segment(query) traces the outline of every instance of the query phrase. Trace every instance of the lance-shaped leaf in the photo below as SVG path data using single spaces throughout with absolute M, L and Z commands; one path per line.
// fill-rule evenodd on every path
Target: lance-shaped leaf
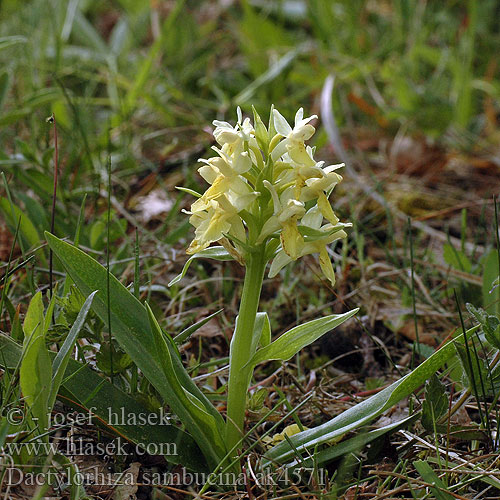
M 263 467 L 278 463 L 285 463 L 293 460 L 296 452 L 303 452 L 329 442 L 368 423 L 375 418 L 415 391 L 450 359 L 455 355 L 454 343 L 451 341 L 433 354 L 414 370 L 375 395 L 343 412 L 331 420 L 315 428 L 307 430 L 290 437 L 290 442 L 293 446 L 292 448 L 288 442 L 283 442 L 274 447 L 266 453 Z M 463 342 L 463 335 L 460 331 L 456 337 L 458 342 Z M 466 332 L 468 337 L 479 328 L 475 327 Z
M 98 291 L 93 291 L 86 300 L 70 330 L 64 342 L 54 360 L 52 366 L 52 382 L 51 391 L 48 408 L 52 409 L 69 361 L 72 352 L 78 337 L 80 331 L 85 322 L 87 315 L 90 310 L 94 297 Z
M 159 355 L 146 309 L 137 298 L 126 289 L 114 276 L 110 274 L 109 281 L 111 328 L 113 336 L 169 405 L 175 405 L 174 393 L 161 365 L 162 361 Z M 108 274 L 105 268 L 92 258 L 77 248 L 57 238 L 49 233 L 46 233 L 47 242 L 81 292 L 87 297 L 94 290 L 99 290 L 93 301 L 93 309 L 104 323 L 108 325 Z M 219 428 L 223 428 L 224 422 L 221 416 L 206 397 L 191 379 L 177 355 L 171 356 L 174 371 L 182 387 L 200 401 L 207 413 L 213 416 Z M 220 447 L 209 440 L 209 435 L 199 434 L 197 426 L 189 427 L 194 423 L 190 420 L 183 423 L 196 440 L 210 465 L 215 467 L 223 457 L 214 457 Z
M 224 310 L 221 309 L 213 313 L 199 321 L 188 327 L 173 338 L 173 341 L 177 344 L 181 344 L 187 340 L 190 336 L 207 323 L 213 318 L 219 314 Z
M 329 331 L 335 328 L 356 314 L 360 310 L 357 308 L 346 313 L 338 315 L 332 315 L 316 319 L 299 326 L 295 327 L 283 334 L 277 339 L 266 346 L 259 349 L 249 361 L 249 365 L 255 366 L 259 363 L 271 360 L 280 360 L 285 361 L 289 359 L 302 349 L 316 340 Z
M 43 305 L 41 292 L 38 292 L 31 300 L 24 324 L 25 340 L 23 348 L 23 355 L 19 374 L 22 393 L 29 408 L 32 420 L 41 435 L 45 435 L 45 440 L 47 440 L 46 432 L 48 428 L 48 406 L 51 384 L 51 363 L 45 341 Z
M 358 434 L 351 438 L 342 441 L 338 443 L 333 443 L 326 448 L 320 451 L 316 451 L 312 457 L 304 458 L 299 461 L 292 463 L 289 467 L 293 469 L 297 466 L 301 468 L 312 467 L 327 463 L 338 458 L 352 453 L 357 454 L 361 452 L 364 447 L 375 440 L 380 438 L 385 435 L 406 427 L 421 415 L 417 412 L 410 416 L 382 427 Z
M 168 453 L 164 455 L 169 463 L 180 464 L 194 471 L 207 471 L 207 465 L 199 448 L 192 437 L 167 421 L 164 415 L 152 412 L 132 397 L 122 391 L 89 367 L 70 358 L 58 396 L 61 401 L 105 427 L 109 432 L 118 435 L 152 453 L 162 454 L 162 446 Z M 22 356 L 22 347 L 9 337 L 0 333 L 0 364 L 3 368 L 15 370 Z M 148 419 L 152 423 L 143 424 L 144 418 Z M 51 359 L 55 359 L 55 353 L 49 352 Z
M 173 410 L 190 430 L 193 436 L 197 441 L 207 438 L 216 452 L 213 457 L 216 461 L 218 457 L 224 456 L 226 452 L 223 439 L 217 426 L 217 422 L 213 416 L 207 412 L 203 404 L 198 398 L 183 387 L 177 376 L 173 360 L 177 358 L 177 348 L 172 340 L 164 335 L 150 307 L 147 303 L 146 306 L 150 323 L 155 339 L 155 344 L 160 361 L 160 365 L 167 380 L 172 393 L 170 400 L 170 405 Z
M 44 309 L 42 297 L 42 292 L 37 292 L 31 300 L 27 310 L 23 325 L 24 337 L 24 347 L 26 347 L 30 341 L 34 340 L 35 335 L 43 335 L 44 319 Z
M 251 352 L 255 352 L 256 348 L 259 344 L 264 347 L 270 344 L 271 340 L 271 327 L 269 317 L 266 312 L 258 312 L 256 318 L 254 329 L 254 336 L 253 341 L 254 345 Z

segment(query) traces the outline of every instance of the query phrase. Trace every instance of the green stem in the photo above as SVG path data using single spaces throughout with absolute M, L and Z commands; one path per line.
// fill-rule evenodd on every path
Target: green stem
M 252 339 L 259 302 L 266 263 L 263 248 L 260 251 L 249 255 L 247 259 L 246 271 L 237 324 L 230 346 L 230 368 L 228 384 L 226 439 L 227 449 L 238 448 L 244 432 L 244 422 L 247 392 L 252 373 L 252 367 L 245 367 L 251 356 Z

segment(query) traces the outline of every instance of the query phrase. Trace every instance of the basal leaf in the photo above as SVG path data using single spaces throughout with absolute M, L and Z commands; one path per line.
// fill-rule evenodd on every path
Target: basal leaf
M 44 328 L 44 309 L 42 297 L 42 292 L 37 292 L 31 300 L 27 310 L 23 325 L 24 337 L 24 345 L 26 346 L 30 341 L 34 340 L 35 336 L 43 335 Z
M 168 415 L 153 413 L 142 405 L 131 396 L 123 392 L 88 366 L 69 358 L 69 361 L 58 397 L 67 405 L 72 407 L 80 413 L 89 416 L 115 434 L 139 446 L 143 450 L 148 450 L 152 454 L 161 454 L 162 447 L 170 446 L 175 448 L 176 453 L 169 453 L 164 456 L 167 461 L 174 464 L 181 464 L 189 469 L 196 471 L 207 471 L 207 465 L 199 448 L 190 435 L 164 420 Z M 0 362 L 4 368 L 16 369 L 22 354 L 22 348 L 8 336 L 0 334 Z M 152 423 L 144 423 L 144 418 L 150 418 Z M 156 415 L 158 423 L 153 426 L 153 419 Z M 53 359 L 56 355 L 50 352 L 49 356 Z
M 131 293 L 112 274 L 109 278 L 111 328 L 114 337 L 123 349 L 132 359 L 169 405 L 176 403 L 170 383 L 163 369 L 146 309 L 136 297 Z M 94 299 L 92 308 L 104 323 L 108 325 L 107 286 L 108 274 L 105 268 L 92 258 L 77 248 L 57 238 L 49 233 L 45 233 L 48 243 L 54 253 L 61 261 L 72 279 L 85 297 L 95 290 L 99 290 Z M 208 414 L 213 416 L 218 427 L 223 427 L 223 419 L 210 402 L 191 379 L 177 356 L 171 356 L 175 373 L 181 385 L 203 403 Z M 214 465 L 214 444 L 209 441 L 207 436 L 198 435 L 198 430 L 195 425 L 193 434 L 210 465 Z M 187 430 L 191 433 L 190 422 L 185 422 Z
M 314 457 L 306 458 L 300 462 L 300 467 L 312 467 L 327 463 L 342 456 L 352 453 L 358 453 L 369 443 L 385 435 L 406 427 L 420 415 L 416 413 L 406 418 L 389 424 L 383 427 L 366 432 L 362 432 L 358 435 L 340 442 L 331 445 L 322 450 L 315 452 Z M 289 466 L 293 467 L 297 464 L 294 463 Z
M 97 291 L 93 291 L 86 300 L 58 353 L 54 359 L 52 366 L 52 377 L 51 392 L 48 407 L 50 411 L 52 409 L 70 358 L 72 352 L 81 329 L 85 322 L 87 315 L 90 310 L 92 303 Z
M 148 304 L 146 306 L 152 330 L 155 337 L 155 343 L 158 355 L 160 356 L 160 365 L 169 384 L 169 388 L 172 392 L 170 403 L 171 408 L 188 427 L 194 438 L 198 441 L 204 441 L 207 437 L 216 452 L 212 458 L 216 464 L 219 457 L 223 457 L 226 453 L 223 439 L 217 427 L 217 423 L 213 415 L 209 414 L 200 400 L 186 388 L 182 386 L 180 381 L 177 377 L 175 368 L 173 362 L 173 357 L 177 358 L 176 353 L 170 353 L 176 347 L 169 345 L 170 341 L 167 341 Z
M 38 336 L 29 344 L 25 350 L 20 369 L 20 385 L 23 396 L 39 434 L 44 434 L 48 426 L 48 404 L 50 393 L 51 379 L 50 375 L 51 371 L 51 365 L 50 360 L 43 336 Z
M 51 383 L 51 364 L 47 348 L 45 344 L 44 317 L 43 305 L 41 292 L 38 292 L 31 300 L 24 323 L 25 338 L 23 348 L 23 354 L 19 373 L 21 390 L 25 401 L 29 409 L 33 422 L 38 429 L 38 433 L 43 435 L 48 427 L 48 405 Z
M 375 395 L 341 413 L 331 420 L 315 428 L 304 431 L 290 438 L 293 448 L 286 442 L 281 443 L 267 452 L 265 456 L 264 466 L 276 463 L 285 463 L 293 459 L 296 450 L 300 452 L 312 449 L 317 446 L 331 441 L 366 424 L 397 403 L 408 396 L 417 389 L 449 360 L 456 353 L 452 340 L 433 354 L 414 370 Z M 479 328 L 475 326 L 466 332 L 468 337 Z M 459 342 L 463 342 L 463 334 L 459 331 L 456 337 Z

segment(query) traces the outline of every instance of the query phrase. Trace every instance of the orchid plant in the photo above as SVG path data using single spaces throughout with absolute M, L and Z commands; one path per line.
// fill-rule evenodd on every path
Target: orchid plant
M 245 267 L 245 279 L 230 350 L 227 390 L 227 416 L 226 420 L 191 377 L 182 362 L 179 346 L 209 317 L 175 336 L 164 332 L 148 304 L 142 302 L 104 267 L 82 250 L 46 232 L 47 243 L 66 270 L 69 283 L 74 283 L 87 300 L 86 312 L 90 306 L 103 322 L 112 336 L 158 392 L 163 401 L 182 423 L 182 427 L 166 426 L 162 428 L 164 436 L 181 443 L 179 456 L 165 456 L 169 461 L 195 470 L 240 471 L 240 450 L 246 437 L 244 423 L 246 400 L 254 369 L 258 364 L 272 360 L 287 361 L 302 349 L 356 314 L 358 308 L 339 315 L 324 316 L 298 325 L 272 340 L 270 322 L 266 313 L 258 310 L 264 276 L 269 263 L 269 277 L 273 277 L 288 264 L 304 255 L 317 254 L 323 275 L 333 285 L 336 279 L 328 248 L 334 241 L 346 237 L 345 229 L 351 224 L 340 222 L 328 201 L 332 191 L 342 179 L 338 172 L 341 165 L 326 166 L 314 159 L 314 149 L 305 144 L 316 132 L 311 122 L 316 116 L 304 118 L 302 108 L 297 112 L 293 129 L 276 109 L 272 108 L 268 127 L 254 111 L 254 124 L 239 111 L 236 126 L 215 120 L 216 156 L 203 161 L 199 173 L 210 185 L 203 195 L 182 187 L 197 198 L 189 213 L 196 235 L 186 251 L 191 255 L 180 274 L 170 282 L 171 286 L 182 279 L 194 258 L 235 260 Z M 400 421 L 361 435 L 343 439 L 355 430 L 365 425 L 419 388 L 425 381 L 455 355 L 455 343 L 466 342 L 478 328 L 464 329 L 412 371 L 381 391 L 315 428 L 304 430 L 276 444 L 263 455 L 261 467 L 309 467 L 328 462 L 412 421 L 418 416 L 417 412 Z M 91 389 L 92 398 L 101 401 L 93 407 L 105 422 L 109 397 L 100 396 L 101 390 L 116 397 L 116 389 L 104 379 L 96 382 L 92 371 L 84 373 L 85 366 L 73 367 L 86 380 L 93 380 L 100 390 Z M 63 387 L 83 408 L 89 402 L 88 385 L 70 375 L 63 379 Z M 21 365 L 21 385 L 34 416 L 38 410 L 37 399 L 28 397 L 38 391 L 38 381 L 27 367 L 24 379 Z M 143 437 L 145 429 L 120 429 L 131 440 Z M 38 365 L 44 351 L 36 348 L 27 360 Z
M 342 178 L 338 171 L 344 164 L 325 166 L 324 162 L 314 160 L 315 149 L 305 143 L 316 133 L 312 122 L 316 115 L 305 118 L 302 108 L 297 111 L 293 129 L 277 109 L 272 109 L 268 128 L 254 109 L 254 123 L 248 118 L 244 119 L 239 107 L 237 111 L 238 120 L 235 126 L 223 121 L 214 121 L 214 135 L 217 145 L 212 148 L 216 154 L 213 158 L 199 160 L 204 164 L 197 171 L 210 186 L 203 195 L 191 192 L 199 198 L 191 205 L 190 222 L 195 228 L 195 236 L 186 253 L 196 256 L 210 256 L 206 249 L 216 241 L 233 258 L 245 267 L 245 278 L 237 321 L 230 347 L 230 368 L 228 384 L 226 439 L 228 449 L 236 449 L 243 435 L 246 398 L 256 359 L 263 361 L 262 354 L 271 340 L 262 333 L 264 329 L 260 326 L 258 307 L 266 267 L 270 261 L 269 278 L 273 277 L 289 263 L 307 254 L 318 254 L 321 271 L 331 284 L 335 284 L 335 275 L 328 249 L 333 242 L 346 237 L 345 228 L 352 224 L 340 222 L 329 201 L 329 196 Z M 306 345 L 317 338 L 317 332 L 312 332 L 304 338 Z M 352 311 L 339 317 L 343 321 L 357 312 Z M 329 326 L 332 317 L 326 317 L 322 323 Z

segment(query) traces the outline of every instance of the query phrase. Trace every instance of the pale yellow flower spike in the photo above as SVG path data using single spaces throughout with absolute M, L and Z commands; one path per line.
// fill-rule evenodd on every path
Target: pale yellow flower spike
M 266 246 L 269 238 L 279 238 L 281 244 L 271 258 L 270 277 L 275 275 L 290 262 L 308 254 L 319 254 L 319 263 L 323 274 L 333 285 L 335 281 L 334 268 L 328 252 L 328 246 L 337 240 L 348 235 L 337 227 L 339 221 L 328 198 L 333 189 L 343 178 L 335 171 L 344 165 L 331 165 L 324 167 L 324 161 L 317 162 L 314 158 L 314 149 L 306 144 L 316 130 L 309 122 L 318 117 L 314 115 L 305 118 L 302 107 L 296 114 L 293 128 L 275 108 L 272 118 L 277 134 L 271 139 L 261 134 L 258 141 L 254 127 L 249 118 L 244 119 L 239 108 L 237 125 L 233 126 L 227 122 L 215 121 L 214 136 L 219 146 L 211 148 L 219 155 L 206 160 L 199 160 L 206 164 L 197 171 L 210 185 L 203 195 L 192 204 L 190 222 L 195 228 L 195 237 L 187 250 L 187 254 L 195 254 L 217 241 L 241 264 L 247 263 L 249 246 Z M 269 200 L 267 190 L 272 198 L 272 212 L 267 201 L 263 205 L 261 200 Z M 264 178 L 256 182 L 256 172 L 262 172 Z M 268 140 L 266 148 L 260 142 Z M 268 158 L 264 155 L 263 150 L 268 151 Z M 274 243 L 267 248 L 273 248 Z

